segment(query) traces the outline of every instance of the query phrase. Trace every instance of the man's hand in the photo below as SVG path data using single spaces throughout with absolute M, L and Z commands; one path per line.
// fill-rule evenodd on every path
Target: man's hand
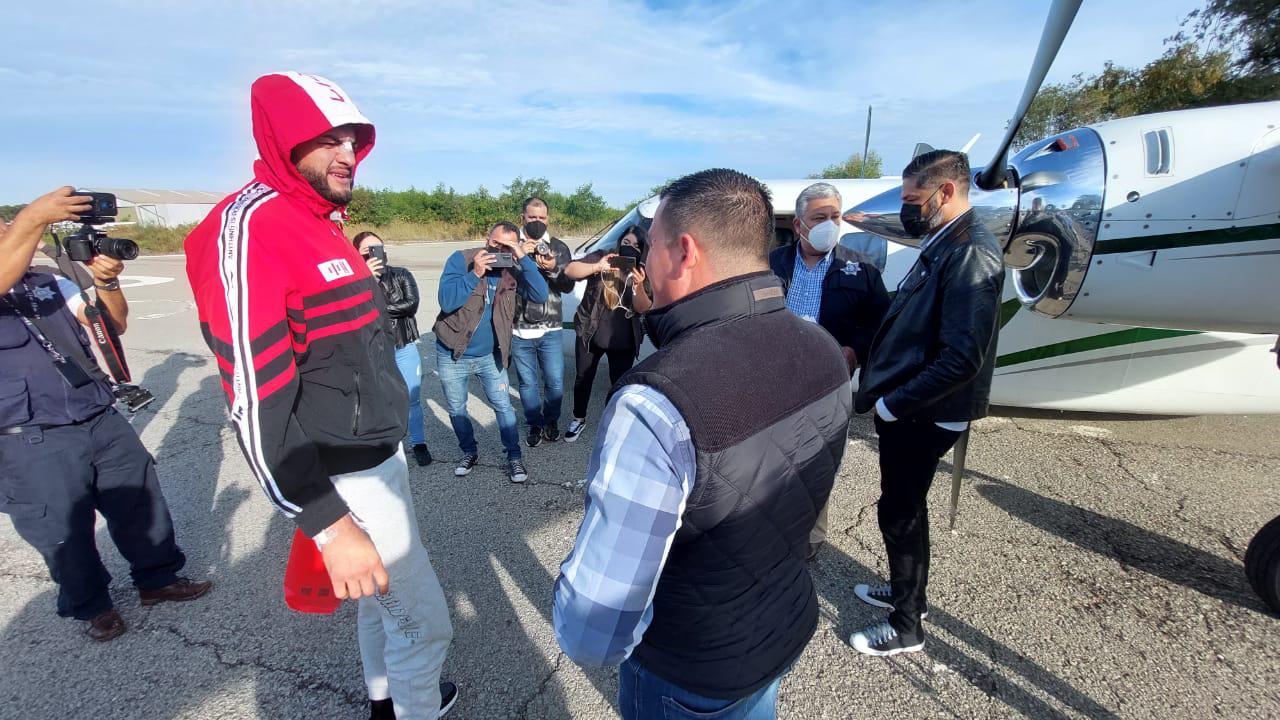
M 109 283 L 117 278 L 122 272 L 124 268 L 124 263 L 117 259 L 100 254 L 95 256 L 90 262 L 85 263 L 96 281 L 103 284 Z
M 380 276 L 385 266 L 382 260 L 373 256 L 369 256 L 365 258 L 366 264 L 372 273 L 376 276 Z
M 542 270 L 549 272 L 551 272 L 555 270 L 557 266 L 557 259 L 553 256 L 544 256 L 535 254 L 533 255 L 536 265 Z
M 360 528 L 348 514 L 324 531 L 335 533 L 334 537 L 324 544 L 321 550 L 325 565 L 329 573 L 336 597 L 340 599 L 355 599 L 376 594 L 386 594 L 389 588 L 388 574 L 374 545 L 364 530 Z
M 496 256 L 487 250 L 480 250 L 473 259 L 473 271 L 478 278 L 483 278 L 496 260 Z
M 492 238 L 492 241 L 505 248 L 509 249 L 516 260 L 522 259 L 526 253 L 518 235 L 500 232 L 495 233 L 496 237 Z
M 853 372 L 858 366 L 858 360 L 855 351 L 849 347 L 841 347 L 841 350 L 846 362 L 850 374 L 852 377 Z
M 91 199 L 86 196 L 74 195 L 74 187 L 64 186 L 36 199 L 22 209 L 15 218 L 15 222 L 27 222 L 34 225 L 43 226 L 59 222 L 77 220 L 79 213 L 91 210 Z

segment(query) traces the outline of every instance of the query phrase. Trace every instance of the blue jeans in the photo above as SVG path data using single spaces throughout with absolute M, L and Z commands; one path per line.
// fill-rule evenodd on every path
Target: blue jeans
M 421 357 L 416 340 L 396 350 L 395 361 L 408 389 L 409 402 L 408 435 L 411 445 L 425 444 L 424 416 L 421 401 Z
M 777 697 L 781 676 L 749 696 L 735 700 L 724 700 L 703 697 L 683 689 L 649 672 L 634 659 L 628 659 L 619 669 L 619 708 L 623 720 L 776 720 Z
M 475 357 L 463 357 L 454 362 L 451 352 L 441 348 L 437 343 L 437 366 L 452 427 L 458 439 L 460 448 L 466 455 L 479 454 L 472 422 L 467 411 L 468 388 L 470 379 L 473 375 L 479 378 L 484 393 L 490 405 L 494 409 L 501 437 L 508 459 L 521 459 L 522 454 L 519 442 L 518 424 L 507 390 L 507 376 L 495 356 Z
M 553 330 L 536 339 L 524 339 L 513 335 L 511 351 L 519 382 L 519 393 L 526 421 L 530 428 L 536 428 L 557 425 L 560 419 L 564 389 L 564 353 L 562 345 L 562 330 Z M 545 398 L 541 391 L 545 384 Z

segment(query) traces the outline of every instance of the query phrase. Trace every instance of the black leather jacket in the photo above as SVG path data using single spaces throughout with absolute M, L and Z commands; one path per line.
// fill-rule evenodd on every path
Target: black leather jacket
M 395 340 L 397 350 L 418 339 L 419 335 L 415 316 L 419 305 L 419 294 L 416 282 L 409 270 L 401 267 L 387 266 L 379 278 L 379 282 L 386 299 L 386 321 L 388 331 Z
M 1001 250 L 991 232 L 975 221 L 972 209 L 958 218 L 920 254 L 920 259 L 901 284 L 872 343 L 869 359 L 863 367 L 854 409 L 860 413 L 869 411 L 881 397 L 893 416 L 940 422 L 970 421 L 986 416 L 996 356 L 999 309 L 1005 275 Z
M 546 300 L 541 303 L 532 303 L 521 297 L 517 300 L 515 328 L 520 329 L 540 328 L 553 329 L 563 329 L 562 293 L 573 292 L 575 281 L 565 276 L 563 270 L 572 260 L 571 251 L 565 243 L 556 237 L 550 237 L 548 241 L 556 258 L 557 266 L 554 272 L 541 271 L 547 282 L 549 292 Z

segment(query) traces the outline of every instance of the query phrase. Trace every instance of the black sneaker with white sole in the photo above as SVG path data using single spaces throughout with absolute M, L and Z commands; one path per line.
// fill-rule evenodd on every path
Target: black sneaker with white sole
M 855 595 L 864 602 L 873 606 L 893 610 L 892 597 L 892 589 L 890 583 L 857 584 L 854 589 Z M 927 606 L 921 613 L 920 619 L 926 619 L 929 615 Z
M 438 717 L 443 717 L 452 709 L 458 698 L 458 688 L 454 682 L 442 681 L 439 686 L 441 697 L 441 703 Z
M 471 472 L 478 463 L 478 455 L 474 454 L 469 454 L 462 458 L 455 469 L 455 476 L 462 477 L 470 474 Z
M 560 440 L 561 434 L 557 426 L 553 424 L 545 426 L 542 430 L 543 438 L 548 442 L 556 442 Z
M 887 657 L 902 653 L 921 651 L 924 645 L 924 637 L 922 632 L 912 636 L 902 635 L 886 621 L 867 627 L 852 634 L 849 641 L 851 646 L 860 653 L 873 656 Z
M 535 426 L 531 426 L 529 432 L 526 443 L 530 448 L 537 447 L 544 439 L 542 428 Z
M 576 441 L 585 429 L 587 425 L 586 420 L 574 418 L 568 426 L 563 436 L 565 441 L 571 443 Z
M 513 459 L 508 462 L 507 472 L 511 482 L 518 484 L 523 483 L 528 479 L 528 474 L 523 462 L 521 459 Z

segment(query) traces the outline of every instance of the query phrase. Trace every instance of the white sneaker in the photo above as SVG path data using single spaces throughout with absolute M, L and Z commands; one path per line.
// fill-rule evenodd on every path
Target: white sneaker
M 916 652 L 922 650 L 924 643 L 923 633 L 913 637 L 901 635 L 887 622 L 882 622 L 863 629 L 852 634 L 850 638 L 850 645 L 863 654 L 882 657 L 887 657 L 906 652 Z
M 869 584 L 863 583 L 856 585 L 854 589 L 855 595 L 864 602 L 873 606 L 893 610 L 892 597 L 892 589 L 890 583 L 879 583 Z M 920 613 L 920 619 L 924 621 L 928 616 L 929 612 L 927 607 Z

